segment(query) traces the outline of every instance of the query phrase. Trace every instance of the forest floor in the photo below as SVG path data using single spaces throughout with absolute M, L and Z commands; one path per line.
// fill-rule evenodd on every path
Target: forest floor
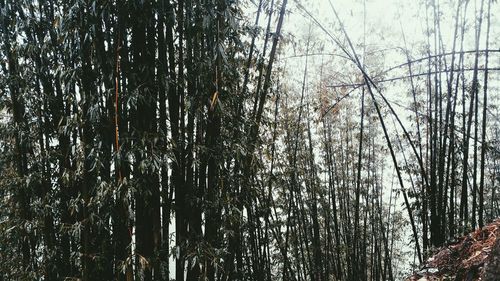
M 457 240 L 458 241 L 438 249 L 437 253 L 430 257 L 422 268 L 406 280 L 408 281 L 445 280 L 458 280 L 456 281 L 466 280 L 500 281 L 500 218 L 493 222 Z

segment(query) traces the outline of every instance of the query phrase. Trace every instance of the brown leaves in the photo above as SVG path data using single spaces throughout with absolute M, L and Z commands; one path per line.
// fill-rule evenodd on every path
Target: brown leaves
M 500 244 L 500 218 L 481 229 L 478 229 L 470 234 L 462 238 L 456 243 L 443 248 L 433 256 L 428 259 L 423 269 L 417 272 L 407 280 L 449 280 L 447 278 L 451 278 L 450 280 L 483 280 L 482 277 L 485 271 L 485 265 L 491 260 L 500 259 L 500 257 L 494 256 L 500 254 L 492 251 L 493 248 Z

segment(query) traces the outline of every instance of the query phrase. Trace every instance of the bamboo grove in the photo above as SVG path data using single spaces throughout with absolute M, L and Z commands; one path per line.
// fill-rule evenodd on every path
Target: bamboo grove
M 499 178 L 498 86 L 499 79 L 498 20 L 498 3 L 493 0 L 423 1 L 424 48 L 417 50 L 406 44 L 398 49 L 403 64 L 388 68 L 383 66 L 383 55 L 370 54 L 368 45 L 361 48 L 338 12 L 344 8 L 332 1 L 324 1 L 338 28 L 329 28 L 310 11 L 307 1 L 265 0 L 0 0 L 0 280 L 336 280 L 399 280 L 427 257 L 431 250 L 500 216 L 499 197 L 495 189 Z M 300 14 L 310 26 L 304 40 L 293 34 L 291 19 Z M 442 14 L 454 21 L 452 41 L 443 40 Z M 395 92 L 410 102 L 402 107 L 391 99 Z M 329 48 L 338 53 L 334 56 L 320 54 Z M 302 54 L 290 57 L 290 47 Z M 297 68 L 290 61 L 300 61 Z

